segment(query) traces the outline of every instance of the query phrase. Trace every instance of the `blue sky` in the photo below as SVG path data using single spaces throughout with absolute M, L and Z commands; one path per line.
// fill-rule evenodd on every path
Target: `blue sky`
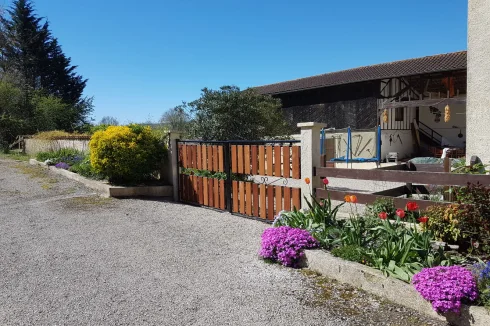
M 366 65 L 467 49 L 467 0 L 461 0 L 370 0 L 314 0 L 290 1 L 266 0 L 228 1 L 214 0 L 142 0 L 138 1 L 112 0 L 34 0 L 38 15 L 48 18 L 54 35 L 59 39 L 65 53 L 79 66 L 78 72 L 89 79 L 86 94 L 95 98 L 95 109 L 93 117 L 97 121 L 105 115 L 115 116 L 121 122 L 143 122 L 149 119 L 158 120 L 162 113 L 175 105 L 198 98 L 203 87 L 216 88 L 223 85 L 233 84 L 244 88 Z M 3 0 L 6 6 L 11 1 Z

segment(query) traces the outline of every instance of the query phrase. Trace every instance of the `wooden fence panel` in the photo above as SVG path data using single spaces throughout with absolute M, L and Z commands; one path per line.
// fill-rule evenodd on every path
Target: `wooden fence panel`
M 218 146 L 214 145 L 213 147 L 212 145 L 213 151 L 213 170 L 211 170 L 215 172 L 218 171 L 219 167 L 219 161 Z
M 212 146 L 207 146 L 208 158 L 207 170 L 212 171 L 213 169 L 213 161 L 215 158 L 213 154 Z
M 192 160 L 192 168 L 197 168 L 197 145 L 193 145 L 191 146 Z
M 203 183 L 203 179 L 202 177 L 198 177 L 197 180 L 198 198 L 198 202 L 200 205 L 204 205 L 204 200 Z M 199 151 L 200 147 L 200 145 L 198 148 Z
M 224 159 L 223 146 L 218 146 L 218 171 L 221 172 L 225 172 L 224 169 Z
M 287 187 L 285 187 L 283 188 L 284 192 L 284 210 L 289 211 L 291 211 L 291 188 Z
M 219 189 L 220 195 L 219 193 L 220 202 L 219 209 L 224 210 L 225 210 L 226 206 L 225 199 L 225 181 L 223 180 L 219 180 Z
M 209 191 L 208 182 L 208 178 L 204 177 L 203 178 L 202 182 L 203 194 L 203 203 L 205 206 L 209 206 L 209 196 L 208 189 Z
M 274 146 L 274 175 L 277 177 L 281 177 L 282 175 L 281 153 L 281 146 Z
M 260 186 L 260 217 L 264 219 L 268 218 L 267 217 L 267 212 L 266 207 L 267 209 L 266 198 L 266 185 L 262 184 Z
M 301 171 L 300 166 L 301 168 L 300 161 L 300 146 L 292 146 L 292 178 L 296 179 L 300 179 L 301 177 Z
M 237 213 L 239 209 L 238 202 L 238 181 L 232 181 L 232 201 L 233 199 L 232 211 L 235 213 Z
M 244 165 L 243 167 L 244 162 L 243 155 L 243 145 L 238 145 L 237 148 L 237 152 L 238 168 L 237 173 L 242 174 L 244 170 Z
M 207 147 L 206 145 L 202 145 L 201 147 L 202 159 L 201 169 L 206 170 L 207 168 Z
M 259 185 L 255 183 L 253 183 L 252 186 L 252 190 L 253 196 L 252 194 L 253 200 L 253 216 L 259 217 L 259 210 L 260 206 L 259 199 Z
M 266 146 L 266 163 L 267 167 L 266 174 L 268 176 L 272 176 L 274 175 L 273 166 L 273 147 L 271 146 Z
M 238 169 L 237 158 L 237 146 L 235 145 L 231 145 L 231 157 L 232 173 L 237 173 Z
M 289 178 L 290 176 L 290 151 L 291 147 L 287 146 L 284 146 L 283 149 L 283 175 L 285 178 Z
M 265 164 L 265 146 L 261 145 L 258 147 L 259 151 L 259 174 L 262 175 L 266 175 Z
M 216 208 L 219 208 L 220 206 L 219 189 L 219 180 L 215 178 L 213 180 L 213 188 L 214 206 L 212 207 Z
M 201 170 L 202 168 L 202 147 L 201 145 L 197 145 L 197 169 Z
M 293 206 L 294 207 L 299 210 L 300 208 L 301 210 L 301 190 L 298 188 L 292 188 Z
M 274 186 L 267 186 L 267 219 L 269 219 L 269 220 L 274 218 Z
M 214 207 L 214 195 L 213 184 L 213 180 L 212 178 L 208 178 L 208 187 L 209 205 L 210 207 Z
M 258 146 L 254 145 L 252 145 L 251 148 L 251 165 L 252 169 L 251 172 L 253 175 L 257 175 L 258 173 Z
M 245 213 L 250 216 L 252 216 L 252 183 L 250 182 L 246 182 L 245 193 L 246 208 Z
M 275 211 L 276 213 L 281 211 L 283 206 L 282 205 L 282 198 L 283 200 L 282 193 L 282 188 L 284 187 L 279 186 L 275 186 Z
M 241 181 L 239 183 L 239 211 L 241 214 L 245 214 L 245 182 Z
M 249 145 L 245 145 L 244 148 L 244 174 L 250 174 L 251 170 L 250 165 L 250 147 Z
M 182 149 L 181 147 L 181 152 L 183 156 L 182 159 L 182 166 L 183 168 L 187 168 L 188 167 L 187 164 L 187 148 L 186 144 L 183 144 Z

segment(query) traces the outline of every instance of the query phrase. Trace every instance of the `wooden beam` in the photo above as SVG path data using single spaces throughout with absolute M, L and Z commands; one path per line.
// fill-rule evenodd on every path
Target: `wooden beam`
M 377 199 L 383 198 L 386 199 L 393 199 L 396 208 L 405 208 L 408 202 L 416 202 L 422 211 L 430 207 L 428 206 L 452 204 L 448 202 L 441 202 L 422 200 L 415 199 L 409 198 L 394 198 L 386 196 L 381 195 L 361 193 L 340 191 L 332 190 L 327 190 L 320 188 L 316 188 L 316 194 L 318 199 L 327 199 L 329 194 L 331 200 L 344 201 L 344 197 L 347 195 L 355 195 L 357 198 L 359 204 L 371 204 Z
M 392 182 L 424 184 L 439 185 L 455 185 L 464 186 L 470 183 L 480 183 L 486 186 L 490 184 L 490 175 L 455 174 L 450 173 L 432 172 L 404 171 L 373 169 L 374 170 L 355 169 L 323 168 L 321 167 L 316 169 L 316 176 L 323 177 L 367 180 Z

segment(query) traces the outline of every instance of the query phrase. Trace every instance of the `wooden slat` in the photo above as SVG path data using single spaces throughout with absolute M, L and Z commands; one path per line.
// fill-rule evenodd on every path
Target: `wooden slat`
M 251 173 L 254 175 L 257 175 L 258 173 L 258 149 L 257 145 L 252 145 L 251 148 L 251 163 L 252 169 Z
M 197 145 L 197 169 L 201 170 L 202 168 L 202 147 L 201 145 Z
M 218 146 L 218 171 L 220 172 L 224 172 L 224 159 L 223 146 Z
M 281 146 L 274 146 L 274 174 L 277 178 L 278 177 L 282 176 L 282 172 L 281 153 Z
M 237 152 L 238 168 L 237 173 L 241 174 L 242 172 L 243 174 L 244 168 L 243 149 L 243 145 L 238 145 L 237 148 Z
M 279 186 L 275 186 L 275 209 L 276 213 L 280 212 L 283 208 L 282 201 L 283 198 L 282 193 L 282 188 L 284 187 Z
M 292 178 L 296 179 L 300 179 L 301 178 L 300 161 L 300 146 L 292 146 Z
M 246 174 L 250 174 L 251 170 L 250 161 L 250 145 L 245 145 L 243 149 L 244 151 L 244 173 Z
M 250 216 L 252 216 L 252 183 L 250 182 L 246 182 L 245 189 L 245 193 L 246 209 L 245 213 Z
M 337 191 L 329 189 L 328 191 L 323 189 L 319 188 L 316 193 L 318 199 L 324 198 L 328 198 L 329 193 L 331 200 L 344 201 L 344 197 L 347 195 L 355 195 L 357 198 L 359 204 L 371 204 L 377 199 L 381 198 L 388 199 L 392 199 L 394 203 L 397 208 L 404 208 L 408 202 L 416 202 L 420 208 L 420 210 L 426 210 L 429 206 L 440 205 L 448 205 L 454 203 L 448 202 L 420 200 L 409 198 L 396 198 L 373 194 L 351 192 Z
M 209 197 L 208 178 L 204 177 L 203 178 L 202 183 L 203 199 L 203 203 L 205 206 L 209 206 Z
M 186 148 L 187 164 L 189 168 L 192 168 L 192 145 L 187 145 Z
M 235 145 L 231 145 L 231 157 L 232 169 L 232 173 L 237 173 L 238 169 L 237 160 L 237 146 Z
M 212 171 L 213 169 L 213 162 L 215 158 L 213 155 L 213 153 L 212 146 L 207 146 L 207 153 L 208 159 L 207 170 Z
M 207 170 L 207 147 L 206 145 L 202 145 L 201 147 L 202 159 L 201 169 L 206 170 Z
M 209 203 L 209 207 L 214 207 L 214 195 L 213 184 L 213 180 L 212 178 L 208 178 L 208 189 Z
M 213 147 L 213 171 L 218 171 L 219 167 L 219 161 L 218 146 L 216 145 L 215 145 L 211 147 Z
M 239 209 L 238 200 L 238 181 L 232 181 L 232 199 L 233 203 L 232 210 L 234 213 L 237 213 Z
M 270 220 L 274 219 L 274 210 L 275 212 L 274 205 L 274 186 L 267 186 L 267 219 Z
M 241 214 L 245 214 L 245 182 L 241 181 L 239 181 L 239 208 L 240 206 L 239 211 Z
M 266 201 L 267 196 L 266 195 L 266 185 L 262 184 L 260 186 L 260 212 L 259 217 L 265 219 L 266 219 L 267 215 L 267 209 L 266 211 L 267 206 Z
M 196 168 L 197 170 L 197 149 L 198 145 L 192 145 L 191 149 L 192 155 L 192 168 Z
M 202 205 L 204 204 L 204 200 L 203 183 L 203 178 L 201 177 L 197 177 L 197 181 L 198 197 L 198 202 L 201 206 Z M 200 147 L 200 145 L 198 148 L 199 151 Z
M 187 162 L 187 145 L 185 144 L 183 144 L 182 149 L 183 160 L 182 161 L 182 166 L 183 168 L 187 168 L 188 167 Z
M 284 208 L 282 208 L 286 211 L 291 211 L 291 188 L 289 187 L 283 187 L 284 195 Z
M 223 180 L 219 180 L 219 199 L 220 203 L 219 207 L 221 210 L 225 210 L 226 206 L 225 201 L 225 181 Z
M 283 175 L 285 178 L 289 178 L 290 176 L 290 148 L 292 148 L 288 146 L 284 146 L 283 149 Z
M 199 201 L 198 196 L 198 187 L 197 176 L 193 175 L 191 176 L 192 188 L 192 192 L 193 190 L 192 197 L 192 201 L 196 203 L 200 202 Z M 196 150 L 198 149 L 195 146 Z
M 298 188 L 292 188 L 292 194 L 293 208 L 296 208 L 297 210 L 301 209 L 301 190 Z
M 260 208 L 259 199 L 259 185 L 253 182 L 252 187 L 253 206 L 253 211 L 252 215 L 256 217 L 259 217 L 259 206 Z
M 267 165 L 266 171 L 266 175 L 269 176 L 273 176 L 273 147 L 271 146 L 266 146 L 266 167 Z
M 430 172 L 404 171 L 373 169 L 374 170 L 352 169 L 322 168 L 317 168 L 317 172 L 316 175 L 321 177 L 344 178 L 366 180 L 381 180 L 387 182 L 415 183 L 420 184 L 443 185 L 454 185 L 465 186 L 468 182 L 473 183 L 477 183 L 478 182 L 484 185 L 490 185 L 490 175 L 452 174 L 454 173 Z
M 259 162 L 259 175 L 266 175 L 265 164 L 265 146 L 261 145 L 259 147 L 258 145 L 259 154 L 259 158 L 258 156 Z
M 215 178 L 213 180 L 213 188 L 214 206 L 215 208 L 219 208 L 220 207 L 219 192 L 219 180 Z

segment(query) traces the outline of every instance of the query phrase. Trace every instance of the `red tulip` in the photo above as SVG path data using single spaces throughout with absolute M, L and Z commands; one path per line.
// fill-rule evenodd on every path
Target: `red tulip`
M 419 209 L 419 207 L 417 203 L 415 202 L 408 202 L 407 205 L 407 210 L 410 211 L 417 211 L 415 210 Z
M 325 186 L 329 184 L 329 180 L 326 178 L 324 178 L 323 181 L 323 183 Z
M 427 216 L 423 216 L 417 219 L 419 221 L 417 222 L 423 223 L 427 223 L 429 218 Z
M 401 218 L 403 219 L 404 218 L 406 214 L 404 210 L 400 209 L 397 209 L 396 211 L 396 215 Z
M 355 195 L 351 195 L 350 198 L 350 202 L 353 203 L 357 203 L 357 197 Z
M 387 219 L 387 215 L 389 215 L 385 212 L 380 212 L 378 215 L 380 219 L 385 220 Z

